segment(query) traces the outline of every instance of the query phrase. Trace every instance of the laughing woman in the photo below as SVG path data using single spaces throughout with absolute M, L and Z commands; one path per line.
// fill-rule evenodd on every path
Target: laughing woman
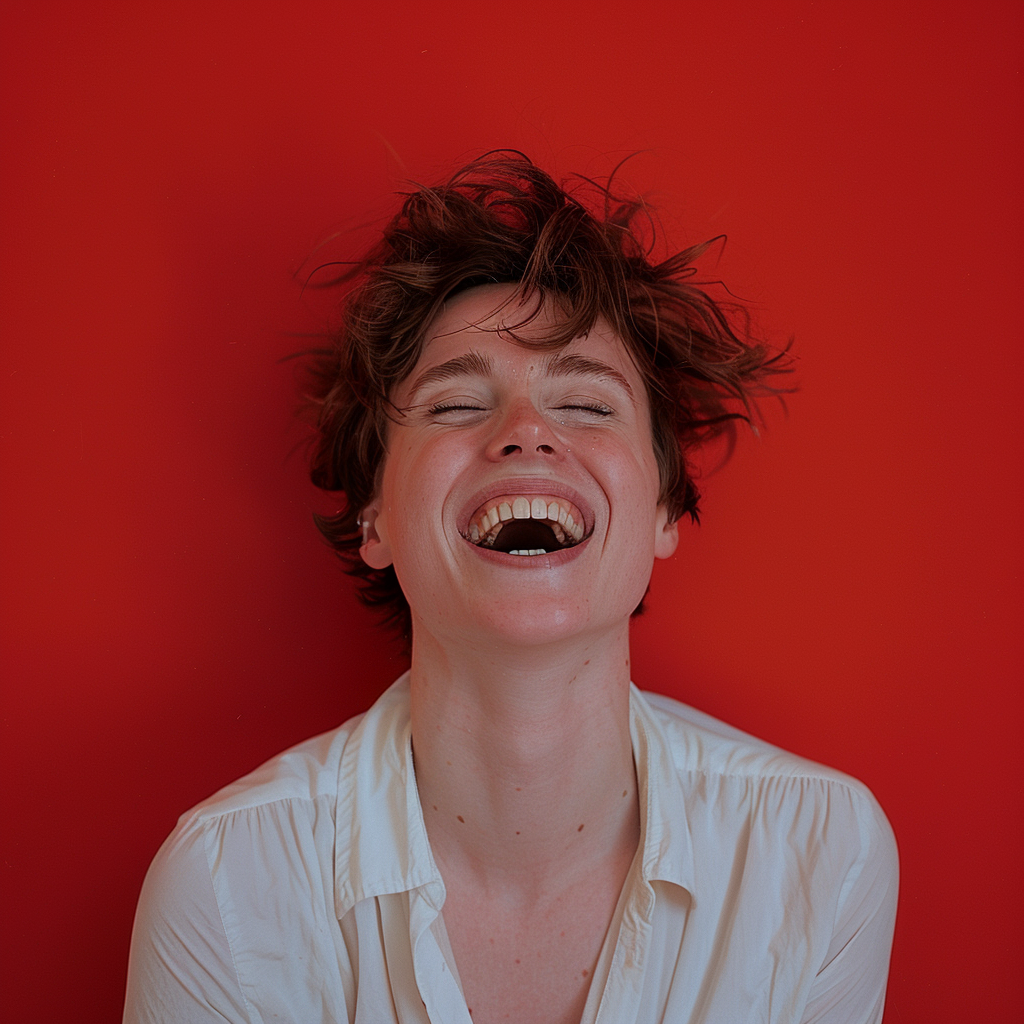
M 470 164 L 443 185 L 412 192 L 376 247 L 349 275 L 341 330 L 316 363 L 314 482 L 346 497 L 342 512 L 319 523 L 363 591 L 411 643 L 411 668 L 365 714 L 278 757 L 184 815 L 147 875 L 135 926 L 124 1021 L 411 1024 L 722 1022 L 865 1024 L 881 1020 L 895 910 L 897 862 L 889 824 L 865 786 L 630 683 L 629 625 L 645 594 L 654 560 L 674 553 L 679 520 L 699 510 L 688 458 L 698 445 L 749 415 L 785 363 L 689 279 L 700 247 L 655 263 L 633 227 L 639 207 L 602 192 L 590 205 L 516 154 L 498 154 Z

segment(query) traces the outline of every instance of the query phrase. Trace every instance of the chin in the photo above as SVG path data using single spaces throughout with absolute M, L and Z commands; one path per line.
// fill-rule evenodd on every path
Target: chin
M 544 601 L 536 598 L 499 604 L 491 610 L 495 613 L 483 617 L 477 616 L 473 624 L 478 636 L 489 638 L 489 643 L 527 650 L 584 638 L 589 634 L 607 635 L 619 626 L 628 630 L 629 618 L 635 604 L 620 615 L 608 615 L 607 609 L 601 619 L 596 619 L 593 608 L 585 601 L 562 602 Z

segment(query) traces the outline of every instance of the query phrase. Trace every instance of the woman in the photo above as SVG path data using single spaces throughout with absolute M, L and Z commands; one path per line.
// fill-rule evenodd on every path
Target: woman
M 681 515 L 697 516 L 698 496 L 686 459 L 695 446 L 749 414 L 782 358 L 735 326 L 743 323 L 687 280 L 701 247 L 653 264 L 633 227 L 641 208 L 603 193 L 596 213 L 519 155 L 498 154 L 470 164 L 444 185 L 411 193 L 375 250 L 344 279 L 352 283 L 335 345 L 316 361 L 314 482 L 345 495 L 345 508 L 319 525 L 362 584 L 362 593 L 411 639 L 411 668 L 366 714 L 277 758 L 184 816 L 153 863 L 136 918 L 125 1021 L 593 1022 L 880 1021 L 895 911 L 897 857 L 889 825 L 867 789 L 842 774 L 799 759 L 666 698 L 642 693 L 629 682 L 629 621 L 643 600 L 654 560 L 673 554 Z

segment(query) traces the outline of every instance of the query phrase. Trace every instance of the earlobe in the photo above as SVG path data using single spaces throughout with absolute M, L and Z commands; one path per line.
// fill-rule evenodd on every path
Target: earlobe
M 392 564 L 390 545 L 383 539 L 378 531 L 378 517 L 379 511 L 375 503 L 364 508 L 360 516 L 359 523 L 362 533 L 362 542 L 359 549 L 361 558 L 371 568 L 381 570 Z
M 663 506 L 659 506 L 656 522 L 655 545 L 655 558 L 666 559 L 673 555 L 678 545 L 678 520 L 669 521 L 668 510 Z

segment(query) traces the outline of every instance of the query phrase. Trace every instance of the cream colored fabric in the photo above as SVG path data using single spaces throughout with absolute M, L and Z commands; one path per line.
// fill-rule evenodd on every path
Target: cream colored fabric
M 365 715 L 283 754 L 184 815 L 150 867 L 140 900 L 133 938 L 124 1021 L 128 1024 L 234 1022 L 312 1024 L 471 1024 L 443 927 L 444 885 L 431 855 L 412 768 L 407 681 L 403 676 Z M 632 689 L 631 726 L 641 805 L 641 843 L 595 972 L 584 1017 L 585 1024 L 753 1024 L 866 1024 L 881 1021 L 897 889 L 897 853 L 889 825 L 867 788 L 843 774 L 795 757 L 669 699 Z

